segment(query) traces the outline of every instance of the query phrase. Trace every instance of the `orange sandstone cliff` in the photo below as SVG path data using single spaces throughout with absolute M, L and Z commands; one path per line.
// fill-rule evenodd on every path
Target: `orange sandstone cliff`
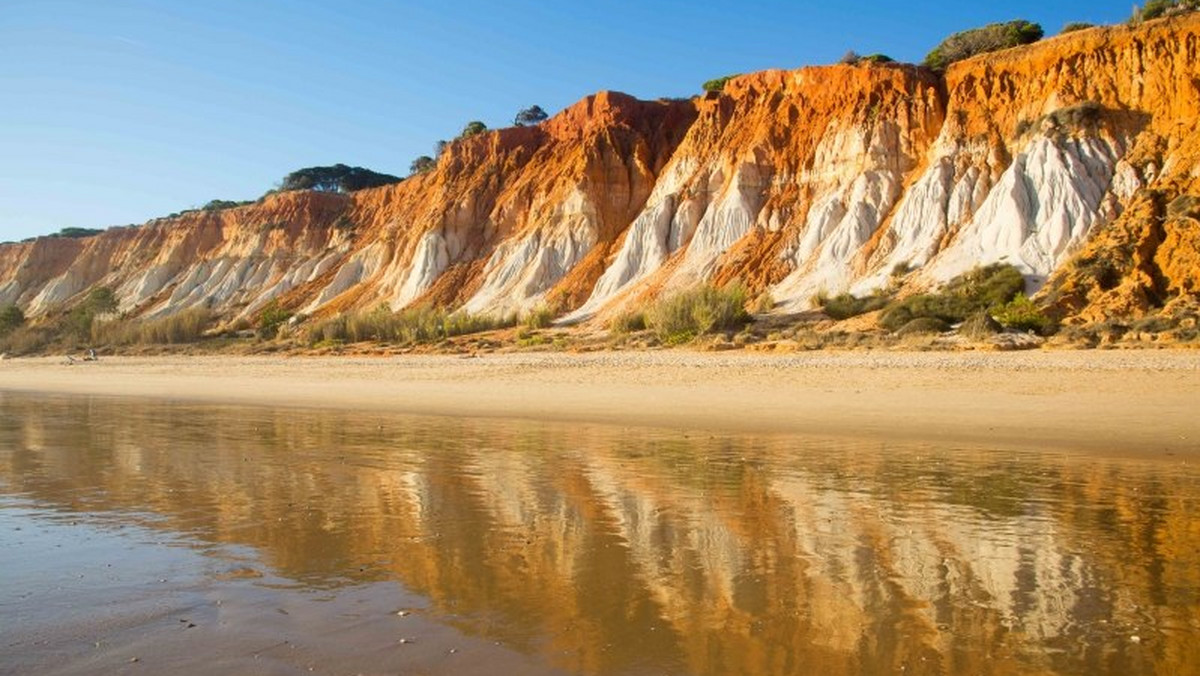
M 114 288 L 123 311 L 135 316 L 157 316 L 204 305 L 230 320 L 253 313 L 271 300 L 312 316 L 383 305 L 395 309 L 427 302 L 477 313 L 521 313 L 545 304 L 572 321 L 588 320 L 701 281 L 745 280 L 753 290 L 768 290 L 785 309 L 804 309 L 815 293 L 865 293 L 893 282 L 893 269 L 914 270 L 904 280 L 916 289 L 937 284 L 978 264 L 1012 262 L 1062 315 L 1088 321 L 1138 314 L 1200 293 L 1200 16 L 1192 15 L 1130 27 L 1095 28 L 956 63 L 943 75 L 909 65 L 831 66 L 749 74 L 729 81 L 724 91 L 691 101 L 641 101 L 609 91 L 590 96 L 538 126 L 495 131 L 453 143 L 432 171 L 393 185 L 344 195 L 302 192 L 274 194 L 255 204 L 216 212 L 196 212 L 82 239 L 45 238 L 0 246 L 0 304 L 16 303 L 33 316 L 66 306 L 95 286 Z

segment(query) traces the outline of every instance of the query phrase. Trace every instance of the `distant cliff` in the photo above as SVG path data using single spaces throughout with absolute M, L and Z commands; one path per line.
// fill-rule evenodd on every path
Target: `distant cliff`
M 722 92 L 689 101 L 641 101 L 609 91 L 590 96 L 539 125 L 488 132 L 450 144 L 433 170 L 393 185 L 346 194 L 286 191 L 234 209 L 195 212 L 81 239 L 51 238 L 0 246 L 0 304 L 16 303 L 32 317 L 66 305 L 98 285 L 113 288 L 124 312 L 152 318 L 203 305 L 229 320 L 251 315 L 270 301 L 312 316 L 386 304 L 394 309 L 427 302 L 477 313 L 525 312 L 547 304 L 569 319 L 588 320 L 701 281 L 744 280 L 753 291 L 766 290 L 787 309 L 806 309 L 817 292 L 863 294 L 891 282 L 893 269 L 914 270 L 903 279 L 911 289 L 933 286 L 981 263 L 1012 262 L 1061 314 L 1092 320 L 1139 314 L 1200 290 L 1200 16 L 1185 16 L 1129 27 L 1093 28 L 953 64 L 944 74 L 904 64 L 842 65 L 748 74 L 730 80 Z

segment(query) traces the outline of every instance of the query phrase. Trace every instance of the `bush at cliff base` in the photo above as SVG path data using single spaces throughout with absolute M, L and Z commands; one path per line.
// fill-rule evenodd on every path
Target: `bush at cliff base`
M 735 281 L 720 288 L 705 284 L 669 296 L 655 303 L 646 313 L 645 322 L 663 343 L 670 345 L 686 343 L 703 334 L 724 329 L 741 328 L 750 318 L 745 309 L 748 298 L 747 288 L 739 282 Z
M 917 294 L 889 304 L 881 316 L 879 325 L 890 331 L 898 331 L 915 318 L 932 317 L 950 324 L 960 323 L 973 314 L 1006 304 L 1024 291 L 1024 279 L 1019 270 L 1008 264 L 994 264 L 984 267 L 976 268 L 952 280 L 937 293 Z
M 24 324 L 26 319 L 22 310 L 15 305 L 10 304 L 0 308 L 0 335 L 4 335 Z

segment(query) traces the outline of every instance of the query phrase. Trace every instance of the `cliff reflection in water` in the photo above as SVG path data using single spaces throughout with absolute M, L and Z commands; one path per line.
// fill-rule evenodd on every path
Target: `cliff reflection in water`
M 871 674 L 889 672 L 960 674 L 1070 673 L 1200 673 L 1200 470 L 1178 458 L 1145 460 L 778 438 L 728 437 L 606 427 L 200 406 L 138 401 L 0 396 L 0 489 L 61 510 L 125 514 L 206 542 L 249 545 L 274 572 L 315 588 L 394 580 L 427 598 L 446 623 L 544 657 L 546 663 L 581 673 L 639 672 Z

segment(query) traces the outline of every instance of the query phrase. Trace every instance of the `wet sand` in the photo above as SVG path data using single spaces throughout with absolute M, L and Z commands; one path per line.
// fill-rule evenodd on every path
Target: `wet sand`
M 53 676 L 86 676 L 96 674 L 320 674 L 373 673 L 491 673 L 558 674 L 512 647 L 465 633 L 432 613 L 427 600 L 390 581 L 360 581 L 335 588 L 310 588 L 274 573 L 238 545 L 210 545 L 159 529 L 147 529 L 117 515 L 78 514 L 39 507 L 15 508 L 0 498 L 0 524 L 13 550 L 4 567 L 13 593 L 4 597 L 8 621 L 0 629 L 0 674 L 41 674 Z
M 1108 440 L 1105 415 L 1148 415 L 1134 428 L 1188 439 L 1195 370 L 1187 359 L 1116 355 L 1101 365 L 1071 355 L 995 361 L 936 355 L 821 355 L 812 362 L 665 354 L 463 360 L 108 360 L 85 366 L 3 362 L 7 380 L 112 392 L 230 400 L 295 403 L 295 407 L 175 402 L 153 397 L 27 395 L 0 388 L 0 568 L 0 673 L 346 674 L 361 673 L 489 674 L 796 673 L 796 664 L 843 676 L 886 673 L 1134 675 L 1196 673 L 1199 467 L 1195 454 Z M 983 420 L 985 404 L 1017 417 L 1050 406 L 1074 406 L 1091 416 L 1056 428 L 1034 416 L 1024 437 L 1016 424 L 994 424 L 981 444 L 929 441 L 967 433 L 918 417 L 939 402 L 952 408 L 951 421 Z M 851 425 L 861 435 L 888 424 L 921 440 L 819 438 L 808 434 L 692 433 L 691 427 L 789 428 L 794 418 L 765 418 L 781 408 L 770 396 L 782 396 L 804 421 Z M 449 414 L 457 392 L 464 411 L 495 411 L 496 419 L 410 416 L 393 412 L 418 403 Z M 577 419 L 600 414 L 665 419 L 690 428 L 589 425 Z M 566 422 L 504 419 L 515 407 L 488 404 L 518 395 L 521 412 L 562 417 Z M 620 387 L 628 398 L 605 413 L 577 408 Z M 1058 433 L 1084 453 L 1047 448 L 1037 424 Z M 862 392 L 889 404 L 864 414 Z M 998 438 L 1023 447 L 998 451 Z
M 11 359 L 0 362 L 0 390 L 165 398 L 200 402 L 320 407 L 456 416 L 525 418 L 761 433 L 793 433 L 947 441 L 1017 447 L 1068 448 L 1111 453 L 1200 453 L 1200 352 L 1138 352 L 910 353 L 888 352 L 812 353 L 783 357 L 728 353 L 710 354 L 675 351 L 643 353 L 541 354 L 338 358 L 192 356 L 108 359 L 68 366 L 62 358 Z

